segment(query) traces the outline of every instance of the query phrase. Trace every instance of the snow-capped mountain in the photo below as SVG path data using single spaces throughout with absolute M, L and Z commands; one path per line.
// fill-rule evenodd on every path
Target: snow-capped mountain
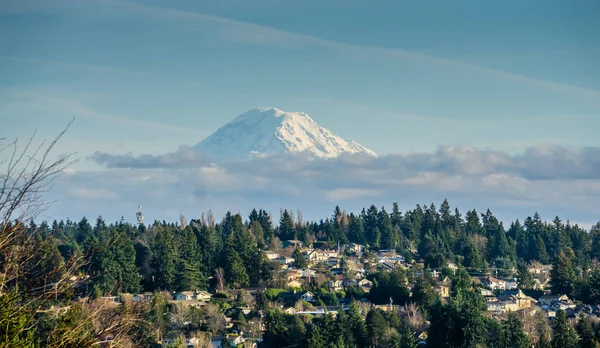
M 360 153 L 377 156 L 374 152 L 353 141 L 348 141 L 320 126 L 305 113 L 297 112 L 287 112 L 274 108 L 261 108 L 248 111 L 222 127 L 193 147 L 198 151 L 206 154 L 217 160 L 224 161 L 237 161 L 249 159 L 255 157 L 264 157 L 279 154 L 303 152 L 318 158 L 333 158 L 345 153 L 355 154 Z

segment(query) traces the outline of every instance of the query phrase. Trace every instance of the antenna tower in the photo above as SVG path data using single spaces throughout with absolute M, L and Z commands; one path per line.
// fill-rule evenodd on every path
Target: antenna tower
M 138 225 L 142 225 L 143 223 L 142 206 L 138 206 L 137 213 L 136 211 L 136 216 L 138 224 Z

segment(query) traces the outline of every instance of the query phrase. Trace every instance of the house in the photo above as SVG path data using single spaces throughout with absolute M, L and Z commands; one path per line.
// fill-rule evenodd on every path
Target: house
M 503 302 L 511 305 L 511 310 L 519 310 L 529 308 L 533 306 L 533 305 L 538 302 L 534 299 L 526 295 L 520 290 L 513 290 L 509 291 L 505 291 L 497 296 L 499 302 Z M 512 309 L 512 307 L 516 307 L 516 309 Z
M 336 250 L 324 250 L 324 252 L 328 257 L 329 258 L 337 258 L 338 256 L 338 251 Z
M 303 243 L 301 241 L 297 240 L 287 240 L 282 242 L 282 246 L 285 248 L 292 247 L 297 248 L 301 248 L 303 247 Z
M 300 277 L 303 278 L 313 277 L 316 275 L 316 271 L 314 270 L 306 269 L 308 270 L 299 270 Z
M 450 296 L 450 287 L 443 285 L 438 285 L 433 287 L 434 292 L 440 296 L 442 298 L 449 298 Z
M 195 293 L 192 291 L 185 291 L 181 292 L 178 292 L 174 295 L 173 299 L 179 301 L 185 301 L 194 300 L 195 298 Z
M 494 296 L 494 293 L 491 291 L 487 289 L 483 288 L 479 288 L 479 290 L 482 296 L 486 297 L 490 297 Z
M 455 276 L 457 269 L 458 271 L 458 268 L 456 264 L 450 262 L 446 264 L 448 265 L 447 266 L 453 273 Z
M 293 307 L 286 307 L 288 308 L 284 309 L 284 313 L 291 315 L 297 314 L 295 313 L 297 312 L 296 309 Z
M 335 279 L 327 282 L 327 286 L 332 290 L 337 291 L 339 291 L 343 289 L 343 280 L 337 279 Z
M 348 251 L 352 253 L 359 253 L 363 252 L 364 246 L 360 244 L 352 243 L 351 242 L 348 246 Z
M 301 274 L 302 273 L 297 270 L 287 270 L 284 275 L 286 280 L 289 281 L 296 280 L 300 278 Z
M 264 252 L 266 256 L 269 260 L 277 260 L 275 259 L 279 258 L 279 254 L 273 251 L 268 250 Z
M 357 280 L 351 279 L 347 279 L 343 281 L 343 286 L 346 287 L 354 286 L 358 286 L 358 284 Z
M 297 280 L 292 280 L 286 283 L 286 288 L 300 288 L 302 287 L 302 283 Z
M 495 301 L 493 302 L 486 302 L 487 311 L 492 312 L 496 314 L 501 314 L 506 312 L 504 304 L 499 302 L 500 301 Z
M 327 260 L 327 264 L 331 267 L 335 268 L 337 267 L 341 267 L 341 261 L 339 258 L 335 257 L 331 257 Z
M 288 257 L 282 255 L 275 259 L 283 265 L 293 264 L 294 261 L 296 261 L 292 258 Z
M 505 281 L 489 276 L 482 280 L 482 284 L 492 290 L 505 290 L 506 286 Z
M 540 305 L 544 306 L 544 305 L 548 306 L 552 306 L 554 303 L 562 301 L 568 302 L 571 301 L 568 297 L 569 296 L 562 294 L 564 295 L 545 295 L 541 296 L 538 300 L 540 304 Z
M 146 302 L 151 301 L 154 296 L 154 294 L 150 293 L 146 293 L 142 294 L 137 294 L 132 297 L 132 301 L 135 302 Z
M 516 289 L 518 288 L 518 284 L 516 279 L 514 278 L 508 278 L 504 280 L 505 282 L 505 289 L 508 290 Z
M 365 292 L 369 292 L 373 284 L 372 282 L 366 279 L 363 279 L 358 282 L 358 286 L 360 286 Z
M 575 309 L 576 307 L 576 305 L 570 300 L 568 301 L 559 301 L 554 303 L 554 304 L 550 307 L 556 311 L 562 310 Z
M 175 293 L 173 297 L 174 300 L 181 301 L 199 300 L 204 301 L 209 301 L 212 296 L 211 294 L 205 291 L 201 291 L 195 290 L 197 291 L 184 291 Z
M 451 287 L 452 283 L 452 281 L 447 277 L 445 277 L 445 278 L 441 280 L 441 284 L 447 286 L 447 287 Z
M 195 295 L 196 295 L 196 299 L 202 301 L 208 301 L 212 298 L 212 294 L 206 291 L 197 291 Z
M 286 303 L 293 305 L 298 301 L 314 302 L 314 294 L 313 294 L 309 291 L 298 291 L 294 290 L 290 292 L 283 292 L 279 294 L 279 297 L 283 299 Z
M 316 249 L 309 252 L 305 255 L 305 259 L 309 262 L 311 263 L 315 263 L 326 262 L 329 258 L 327 254 L 322 251 Z

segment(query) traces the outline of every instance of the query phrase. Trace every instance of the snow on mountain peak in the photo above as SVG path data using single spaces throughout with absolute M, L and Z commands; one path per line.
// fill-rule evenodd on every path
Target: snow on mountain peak
M 345 153 L 355 154 L 360 153 L 376 156 L 374 152 L 353 141 L 348 141 L 320 126 L 307 114 L 302 112 L 287 112 L 273 107 L 250 110 L 240 115 L 197 144 L 194 148 L 213 157 L 217 160 L 228 161 L 236 161 L 285 153 L 300 153 L 304 152 L 319 158 L 333 158 Z

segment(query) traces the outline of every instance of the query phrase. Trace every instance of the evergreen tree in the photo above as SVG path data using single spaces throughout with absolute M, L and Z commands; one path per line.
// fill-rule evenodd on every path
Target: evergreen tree
M 531 347 L 531 341 L 527 334 L 523 330 L 523 324 L 516 314 L 513 312 L 508 313 L 508 320 L 504 324 L 504 343 L 506 347 L 519 348 L 527 348 Z
M 380 238 L 381 241 L 380 244 L 383 249 L 395 249 L 398 241 L 398 237 L 399 236 L 395 235 L 391 219 L 384 208 L 383 206 L 379 213 L 378 219 L 379 225 L 378 225 L 381 237 Z
M 572 261 L 572 251 L 568 248 L 566 253 L 562 250 L 558 252 L 552 265 L 552 270 L 550 271 L 551 283 L 551 289 L 554 294 L 566 294 L 572 298 L 575 280 L 575 273 Z
M 520 289 L 532 289 L 534 285 L 534 279 L 532 275 L 529 271 L 529 266 L 524 262 L 520 262 L 517 267 L 517 279 L 518 285 Z
M 358 216 L 353 215 L 355 214 L 350 214 L 350 221 L 348 231 L 348 238 L 350 242 L 359 244 L 364 245 L 366 242 L 365 233 L 362 219 Z
M 354 336 L 354 341 L 358 347 L 364 347 L 368 346 L 368 340 L 369 338 L 367 328 L 364 320 L 356 303 L 352 303 L 352 304 L 348 312 L 348 326 L 353 334 Z
M 295 223 L 293 218 L 289 211 L 285 209 L 282 214 L 279 225 L 279 238 L 282 240 L 289 240 L 296 239 L 295 230 Z
M 250 281 L 247 273 L 242 259 L 230 242 L 224 249 L 224 260 L 225 278 L 229 287 L 237 289 L 238 288 L 244 287 L 249 285 Z
M 497 320 L 490 318 L 486 318 L 485 323 L 486 321 L 486 328 L 487 332 L 486 341 L 486 348 L 503 348 L 510 347 L 505 344 L 504 330 L 503 327 Z
M 598 346 L 596 343 L 594 336 L 594 332 L 592 327 L 589 321 L 588 322 L 582 314 L 578 319 L 576 328 L 579 338 L 580 348 L 594 348 Z
M 176 258 L 172 231 L 165 227 L 159 227 L 154 240 L 152 263 L 152 267 L 155 271 L 154 282 L 154 289 L 167 290 L 171 290 L 173 287 L 176 275 Z
M 556 316 L 556 322 L 555 326 L 554 333 L 551 343 L 553 348 L 577 348 L 579 344 L 579 340 L 578 336 L 576 332 L 573 328 L 568 322 L 566 317 L 566 313 L 561 309 Z
M 366 325 L 369 336 L 370 341 L 374 346 L 378 346 L 379 343 L 383 338 L 388 326 L 387 322 L 381 310 L 377 309 L 371 309 L 368 313 L 366 319 Z
M 310 334 L 308 340 L 308 345 L 306 345 L 310 348 L 325 348 L 326 346 L 326 342 L 324 338 L 321 333 L 321 331 L 318 325 L 313 325 L 311 328 Z
M 589 233 L 591 241 L 591 258 L 595 258 L 599 260 L 600 260 L 600 222 L 598 222 L 590 229 L 590 233 Z
M 294 266 L 299 269 L 302 269 L 307 267 L 307 262 L 304 256 L 299 248 L 296 248 L 292 254 L 292 258 L 294 259 Z

